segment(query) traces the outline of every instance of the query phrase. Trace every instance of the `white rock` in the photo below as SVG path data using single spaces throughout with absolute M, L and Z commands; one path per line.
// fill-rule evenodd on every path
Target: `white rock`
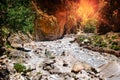
M 98 69 L 100 73 L 101 76 L 106 78 L 113 77 L 116 75 L 120 75 L 120 64 L 115 61 L 112 61 L 102 66 Z
M 74 72 L 78 72 L 82 70 L 83 68 L 84 70 L 83 64 L 82 66 L 81 62 L 78 62 L 74 64 L 72 70 Z

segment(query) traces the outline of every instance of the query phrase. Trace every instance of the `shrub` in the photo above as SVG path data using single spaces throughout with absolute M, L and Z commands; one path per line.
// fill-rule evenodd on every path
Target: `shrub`
M 95 31 L 95 27 L 89 26 L 85 26 L 84 31 L 86 33 L 94 33 Z
M 18 63 L 16 63 L 15 62 L 14 67 L 17 72 L 22 72 L 26 71 L 26 67 L 22 64 Z
M 76 39 L 80 42 L 82 42 L 86 39 L 90 39 L 89 38 L 83 35 L 78 35 L 80 36 Z
M 79 41 L 82 42 L 83 42 L 85 38 L 81 37 L 79 37 Z
M 94 35 L 96 36 L 92 36 L 91 39 L 92 45 L 97 46 L 103 48 L 107 47 L 107 43 L 108 43 L 105 38 L 100 35 Z
M 24 32 L 30 31 L 28 32 L 32 33 L 33 32 L 33 28 L 34 24 L 33 25 L 34 16 L 29 8 L 27 8 L 24 6 L 16 6 L 13 8 L 8 9 L 8 11 L 7 18 L 8 16 L 7 20 L 9 24 L 13 29 L 13 30 L 18 31 L 20 30 Z
M 87 21 L 85 25 L 84 32 L 87 33 L 94 33 L 96 29 L 97 22 L 98 21 L 94 20 L 91 19 Z
M 119 45 L 120 40 L 119 42 L 120 34 L 118 33 L 108 33 L 104 35 L 99 35 L 87 36 L 87 38 L 85 38 L 85 36 L 80 35 L 77 39 L 78 43 L 80 43 L 86 39 L 89 39 L 90 41 L 90 45 L 93 47 L 98 47 L 102 49 L 102 48 L 107 49 L 111 49 L 117 51 L 119 51 L 120 49 L 120 43 Z
M 116 50 L 120 50 L 120 46 L 116 45 L 111 45 L 111 47 L 109 48 Z
M 31 9 L 31 5 L 30 4 L 31 0 L 1 0 L 0 3 L 1 7 L 0 8 L 0 12 L 2 15 L 0 17 L 1 21 L 0 22 L 1 24 L 6 26 L 12 30 L 13 31 L 19 31 L 17 30 L 21 31 L 20 30 L 24 32 L 28 32 L 32 33 L 33 31 L 34 22 L 33 24 L 34 18 L 34 14 Z
M 94 46 L 103 47 L 101 48 L 107 47 L 107 43 L 106 43 L 103 41 L 96 41 L 95 43 L 94 41 Z
M 8 37 L 6 36 L 10 33 L 9 28 L 5 27 L 7 26 L 2 26 L 0 30 L 0 33 L 3 38 Z
M 7 41 L 6 39 L 9 34 L 10 33 L 8 28 L 4 26 L 3 25 L 0 29 L 0 48 L 4 46 L 5 46 L 5 45 Z

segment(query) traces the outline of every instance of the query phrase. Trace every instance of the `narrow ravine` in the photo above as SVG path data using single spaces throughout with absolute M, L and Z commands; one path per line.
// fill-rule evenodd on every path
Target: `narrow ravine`
M 78 45 L 79 44 L 75 42 L 71 43 L 69 42 L 74 41 L 75 37 L 76 36 L 70 35 L 63 38 L 63 39 L 52 41 L 35 42 L 29 43 L 31 44 L 26 45 L 26 48 L 29 48 L 33 50 L 34 51 L 38 49 L 38 52 L 40 48 L 41 51 L 37 53 L 41 54 L 46 52 L 44 52 L 46 48 L 49 52 L 56 54 L 57 55 L 63 54 L 61 53 L 66 52 L 67 52 L 71 54 L 77 58 L 82 61 L 84 61 L 88 63 L 92 66 L 94 67 L 98 67 L 101 66 L 101 65 L 106 63 L 110 61 L 117 60 L 118 58 L 112 55 L 110 55 L 106 53 L 102 54 L 103 53 L 96 52 L 89 50 L 83 48 Z M 35 56 L 34 59 L 38 59 L 37 58 L 35 58 L 39 56 Z M 29 53 L 34 55 L 34 52 Z
M 35 42 L 33 41 L 30 43 L 25 44 L 24 48 L 27 50 L 30 50 L 30 52 L 24 52 L 25 57 L 21 59 L 23 59 L 23 64 L 28 68 L 32 69 L 32 71 L 27 73 L 26 76 L 22 76 L 21 74 L 16 73 L 16 74 L 11 73 L 11 80 L 25 80 L 28 78 L 31 80 L 101 80 L 100 75 L 96 77 L 95 76 L 99 74 L 94 72 L 94 77 L 91 78 L 91 75 L 87 73 L 87 69 L 81 68 L 84 70 L 82 70 L 76 74 L 76 73 L 71 72 L 72 69 L 74 64 L 78 62 L 83 62 L 81 63 L 86 64 L 97 70 L 99 67 L 110 62 L 114 61 L 119 64 L 120 63 L 120 59 L 117 57 L 116 56 L 105 53 L 93 52 L 95 51 L 88 50 L 83 48 L 79 46 L 77 42 L 74 42 L 75 36 L 75 35 L 70 34 L 72 35 L 67 35 L 62 39 L 57 40 L 53 41 L 45 41 Z M 11 60 L 10 59 L 11 63 L 9 63 L 8 67 L 12 67 L 9 65 L 14 65 L 12 64 L 16 62 L 15 60 Z M 64 67 L 64 62 L 66 63 L 67 67 Z M 67 77 L 69 74 L 69 78 L 65 78 L 67 74 Z M 106 79 L 109 80 L 113 80 L 111 77 L 110 79 Z M 119 78 L 115 80 L 119 80 L 120 78 L 120 77 L 117 77 Z M 118 69 L 120 69 L 120 66 L 118 66 Z M 78 76 L 79 77 L 75 77 L 77 74 Z M 103 80 L 105 79 L 102 76 Z M 79 76 L 80 74 L 83 76 Z M 119 73 L 119 72 L 120 71 L 116 72 Z M 60 56 L 63 55 L 65 56 Z M 49 64 L 49 68 L 48 66 Z M 83 67 L 85 67 L 84 65 Z M 93 75 L 92 73 L 92 77 Z M 52 67 L 53 66 L 55 67 Z M 88 71 L 89 73 L 89 70 Z

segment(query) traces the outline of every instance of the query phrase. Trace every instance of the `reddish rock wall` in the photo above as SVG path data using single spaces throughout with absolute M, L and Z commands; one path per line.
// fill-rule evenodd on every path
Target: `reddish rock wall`
M 120 0 L 100 0 L 100 5 L 99 9 L 100 7 L 98 22 L 99 20 L 99 24 L 97 28 L 97 32 L 101 34 L 102 34 L 112 31 L 116 32 L 120 32 Z
M 72 16 L 66 11 L 70 11 L 70 5 L 67 4 L 73 3 L 77 3 L 75 2 L 80 0 L 70 0 L 72 1 L 68 0 L 33 0 L 34 4 L 35 2 L 34 6 L 34 10 L 38 11 L 37 12 L 37 15 L 35 21 L 35 39 L 38 40 L 54 40 L 60 38 L 66 33 L 70 33 L 73 28 L 71 27 L 76 26 L 76 22 L 77 23 L 75 15 L 74 16 L 74 20 L 69 20 L 71 19 L 67 16 Z M 73 17 L 73 14 L 72 15 Z
M 92 16 L 98 14 L 98 23 L 99 23 L 97 27 L 97 32 L 101 34 L 104 34 L 111 31 L 115 31 L 119 32 L 120 30 L 120 0 L 98 0 L 92 0 L 86 1 L 88 0 L 32 0 L 35 4 L 34 3 L 34 8 L 37 12 L 37 15 L 35 21 L 35 39 L 39 41 L 40 40 L 54 40 L 60 38 L 65 34 L 67 33 L 76 32 L 77 30 L 81 25 L 81 21 L 85 22 L 83 18 L 82 20 L 82 16 L 84 18 L 89 18 L 87 14 L 88 14 L 89 11 L 87 11 L 86 15 L 85 13 L 87 9 L 93 10 L 91 8 L 96 9 L 92 11 Z M 80 12 L 79 9 L 81 6 L 82 8 L 82 10 Z M 92 4 L 87 6 L 86 3 L 89 4 L 89 3 Z M 85 4 L 83 6 L 81 2 L 81 1 Z M 94 6 L 90 8 L 89 9 L 89 6 Z M 84 12 L 84 6 L 86 10 Z M 84 26 L 85 24 L 86 23 L 82 24 Z M 99 3 L 99 7 L 98 6 Z M 84 1 L 86 2 L 83 2 Z

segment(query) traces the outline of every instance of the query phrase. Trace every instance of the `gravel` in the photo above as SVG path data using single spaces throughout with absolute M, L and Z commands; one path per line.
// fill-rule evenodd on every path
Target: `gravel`
M 57 68 L 62 69 L 63 66 L 61 66 L 64 61 L 62 62 L 59 61 L 66 60 L 66 62 L 71 62 L 68 64 L 74 64 L 70 61 L 72 61 L 72 59 L 70 59 L 69 55 L 73 56 L 71 57 L 73 58 L 78 61 L 87 63 L 88 64 L 93 68 L 97 69 L 101 66 L 110 62 L 111 61 L 117 61 L 119 64 L 120 59 L 113 55 L 112 55 L 105 53 L 93 52 L 95 51 L 88 50 L 79 46 L 77 42 L 72 42 L 75 40 L 76 36 L 72 34 L 71 35 L 67 35 L 62 39 L 57 40 L 53 41 L 45 41 L 35 42 L 33 41 L 30 43 L 25 44 L 24 47 L 26 50 L 30 50 L 30 52 L 26 52 L 25 54 L 29 57 L 25 58 L 25 60 L 24 65 L 28 68 L 32 69 L 36 69 L 30 73 L 29 72 L 27 77 L 23 77 L 21 74 L 16 74 L 12 73 L 11 76 L 11 80 L 15 80 L 18 77 L 22 78 L 20 79 L 23 80 L 25 80 L 29 77 L 30 80 L 100 80 L 100 78 L 99 77 L 95 77 L 95 75 L 92 75 L 87 72 L 88 71 L 83 70 L 79 73 L 75 74 L 74 73 L 64 74 L 65 71 L 63 69 L 63 75 L 57 74 L 52 74 L 48 71 L 46 71 L 43 69 L 45 61 L 47 60 L 47 61 L 51 62 L 53 61 L 49 61 L 49 57 L 53 58 L 56 57 L 63 55 L 63 53 L 65 56 L 65 58 L 61 57 L 58 58 L 58 63 L 56 61 L 55 65 L 53 62 L 52 65 L 53 68 L 59 65 L 60 65 L 59 67 Z M 50 63 L 50 67 L 48 65 L 47 69 L 49 68 L 51 69 L 51 65 Z M 15 76 L 18 75 L 17 77 L 15 79 Z M 71 71 L 67 71 L 65 72 L 70 72 Z M 64 54 L 65 53 L 69 53 L 68 54 Z M 67 68 L 64 68 L 64 69 L 68 69 Z M 68 68 L 69 69 L 71 69 L 72 68 Z M 60 70 L 61 73 L 62 70 Z M 69 75 L 72 74 L 72 76 Z M 11 64 L 13 63 L 8 63 Z M 112 78 L 108 79 L 109 80 Z M 59 68 L 60 66 L 61 68 Z M 74 77 L 73 75 L 74 74 Z M 60 64 L 59 63 L 60 62 Z

